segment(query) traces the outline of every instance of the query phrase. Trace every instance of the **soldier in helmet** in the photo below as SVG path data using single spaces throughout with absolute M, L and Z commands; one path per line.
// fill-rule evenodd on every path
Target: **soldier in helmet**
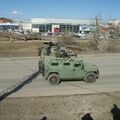
M 81 119 L 82 120 L 93 120 L 93 119 L 90 114 L 91 113 L 88 113 L 84 115 Z
M 47 120 L 47 117 L 45 116 L 40 119 L 41 120 Z
M 114 107 L 111 109 L 111 113 L 113 114 L 113 120 L 120 120 L 120 110 L 117 106 L 116 104 L 113 104 Z

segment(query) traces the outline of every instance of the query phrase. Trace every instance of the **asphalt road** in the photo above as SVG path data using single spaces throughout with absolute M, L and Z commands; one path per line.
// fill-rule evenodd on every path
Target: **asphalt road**
M 18 91 L 13 93 L 8 97 L 22 97 L 41 96 L 47 96 L 60 95 L 79 94 L 99 93 L 100 92 L 107 93 L 109 92 L 120 91 L 120 54 L 110 54 L 108 55 L 92 55 L 78 56 L 82 59 L 88 62 L 98 65 L 100 70 L 100 76 L 98 80 L 95 83 L 89 84 L 82 81 L 73 81 L 63 82 L 57 86 L 54 86 L 50 85 L 48 81 L 44 80 L 41 75 L 38 75 L 33 81 L 26 85 Z M 29 75 L 30 75 L 36 70 L 37 72 L 38 68 L 38 62 L 39 58 L 35 57 L 37 58 L 0 58 L 0 92 L 11 86 L 16 82 L 24 79 Z

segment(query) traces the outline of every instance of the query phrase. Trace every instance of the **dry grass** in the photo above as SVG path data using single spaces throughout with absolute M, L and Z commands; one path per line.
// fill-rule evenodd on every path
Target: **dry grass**
M 12 40 L 34 40 L 32 39 L 37 40 L 41 40 L 41 36 L 40 35 L 36 33 L 22 34 L 17 34 L 19 33 L 15 34 L 17 33 L 4 32 L 0 31 L 0 39 L 4 39 L 2 38 L 6 39 L 7 37 L 8 41 L 11 37 Z
M 39 46 L 40 48 L 41 46 L 41 42 L 15 42 L 11 43 L 7 42 L 9 43 L 0 43 L 0 56 L 2 57 L 17 56 L 37 56 Z
M 81 52 L 85 51 L 83 52 L 97 51 L 95 52 L 99 53 L 114 52 L 112 53 L 116 52 L 120 52 L 120 40 L 110 40 L 106 39 L 102 40 L 98 40 L 93 38 L 94 39 L 85 40 L 87 39 L 82 40 L 79 38 L 75 38 L 70 36 L 66 34 L 64 34 L 60 37 L 59 37 L 58 41 L 61 42 L 65 43 L 68 47 L 69 45 L 69 48 L 75 51 Z
M 120 41 L 110 41 L 107 47 L 106 52 L 120 52 Z

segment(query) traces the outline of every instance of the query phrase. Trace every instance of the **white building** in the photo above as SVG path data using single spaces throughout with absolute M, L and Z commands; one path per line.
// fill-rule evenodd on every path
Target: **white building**
M 26 23 L 22 23 L 23 29 L 25 32 L 30 31 L 31 33 L 32 29 L 32 24 L 28 22 L 24 22 Z
M 34 18 L 32 19 L 31 20 L 31 30 L 34 32 L 50 32 L 54 33 L 59 32 L 63 32 L 67 31 L 72 32 L 76 32 L 76 34 L 79 30 L 80 26 L 87 25 L 85 26 L 93 24 L 95 22 L 92 20 L 81 20 L 65 19 L 50 19 L 38 18 Z
M 19 29 L 20 24 L 18 23 L 0 23 L 0 30 L 8 30 L 9 29 L 14 30 Z
M 120 20 L 110 20 L 109 23 L 114 23 L 112 24 L 119 25 L 120 24 Z

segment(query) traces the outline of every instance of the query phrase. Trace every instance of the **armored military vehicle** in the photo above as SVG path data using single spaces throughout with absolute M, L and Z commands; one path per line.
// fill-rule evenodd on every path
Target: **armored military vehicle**
M 39 61 L 39 70 L 45 78 L 47 80 L 51 83 L 49 84 L 57 85 L 63 80 L 83 80 L 87 83 L 92 83 L 96 81 L 96 80 L 99 76 L 99 70 L 97 66 L 95 65 L 89 64 L 91 63 L 86 63 L 82 60 L 81 60 L 77 57 L 74 56 L 70 57 L 66 57 L 62 58 L 62 57 L 49 56 L 45 56 L 42 60 Z

